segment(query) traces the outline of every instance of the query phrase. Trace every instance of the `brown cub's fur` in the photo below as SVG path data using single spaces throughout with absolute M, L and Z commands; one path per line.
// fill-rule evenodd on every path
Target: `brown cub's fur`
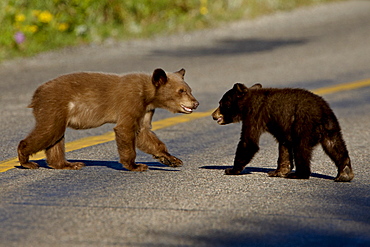
M 237 82 L 232 89 L 225 93 L 219 103 L 219 107 L 212 114 L 214 120 L 222 125 L 242 121 L 241 139 L 238 145 L 233 167 L 226 170 L 226 174 L 230 175 L 239 174 L 250 161 L 259 149 L 258 145 L 260 136 L 264 132 L 269 132 L 275 137 L 279 144 L 279 156 L 277 170 L 268 173 L 272 177 L 282 177 L 308 179 L 311 173 L 310 162 L 313 148 L 320 143 L 326 153 L 334 162 L 337 167 L 338 171 L 335 181 L 342 182 L 352 181 L 354 175 L 351 167 L 351 163 L 345 143 L 342 137 L 340 126 L 335 115 L 325 100 L 318 96 L 306 90 L 288 88 L 284 89 L 268 88 L 264 89 L 259 83 L 249 88 Z M 295 173 L 291 172 L 295 164 L 296 168 Z
M 132 171 L 143 171 L 148 169 L 147 165 L 135 163 L 136 154 L 135 147 L 152 155 L 162 163 L 174 167 L 183 165 L 181 160 L 169 154 L 165 145 L 151 130 L 151 121 L 155 108 L 163 108 L 175 113 L 191 113 L 199 104 L 192 94 L 191 89 L 184 80 L 185 69 L 172 73 L 167 73 L 161 69 L 156 69 L 152 75 L 140 73 L 135 73 L 123 75 L 86 72 L 75 73 L 64 75 L 43 84 L 36 91 L 29 107 L 32 108 L 36 123 L 34 130 L 23 140 L 18 145 L 18 155 L 20 163 L 24 168 L 38 169 L 38 164 L 29 161 L 29 156 L 41 150 L 45 150 L 48 166 L 57 169 L 79 169 L 85 165 L 80 162 L 71 163 L 65 160 L 64 139 L 64 133 L 67 127 L 75 129 L 85 129 L 97 127 L 107 123 L 116 123 L 115 132 L 120 160 L 124 167 Z

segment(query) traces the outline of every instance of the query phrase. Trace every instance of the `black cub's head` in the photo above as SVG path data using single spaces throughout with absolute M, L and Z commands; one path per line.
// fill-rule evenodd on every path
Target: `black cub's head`
M 212 114 L 213 118 L 218 124 L 223 125 L 231 123 L 235 123 L 241 121 L 241 102 L 247 94 L 249 90 L 262 88 L 262 84 L 256 84 L 249 88 L 247 88 L 244 84 L 240 83 L 235 83 L 233 88 L 228 91 L 224 94 L 222 98 L 219 102 L 219 106 Z

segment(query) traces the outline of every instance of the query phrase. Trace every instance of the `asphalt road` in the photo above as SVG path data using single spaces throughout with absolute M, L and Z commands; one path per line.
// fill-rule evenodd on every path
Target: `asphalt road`
M 37 170 L 13 169 L 0 173 L 0 246 L 239 246 L 370 246 L 369 154 L 370 136 L 370 87 L 363 88 L 324 95 L 339 119 L 352 161 L 355 177 L 351 183 L 336 183 L 332 181 L 337 172 L 335 166 L 319 147 L 315 150 L 312 165 L 313 176 L 308 180 L 294 180 L 267 177 L 267 172 L 276 167 L 277 145 L 269 135 L 264 135 L 260 142 L 260 151 L 240 176 L 225 176 L 224 169 L 231 166 L 239 137 L 240 125 L 218 126 L 209 116 L 156 131 L 157 135 L 166 143 L 171 153 L 185 161 L 182 168 L 170 168 L 157 163 L 148 155 L 139 152 L 136 161 L 149 164 L 150 171 L 139 173 L 123 170 L 119 164 L 115 142 L 110 142 L 67 153 L 68 159 L 85 161 L 88 166 L 78 171 L 52 170 L 45 166 Z M 258 81 L 266 87 L 299 87 L 313 89 L 370 78 L 370 1 L 348 1 L 298 10 L 231 24 L 217 29 L 152 39 L 75 48 L 40 55 L 33 58 L 10 61 L 0 65 L 0 160 L 16 157 L 16 145 L 32 129 L 34 122 L 30 109 L 25 108 L 38 85 L 61 74 L 77 71 L 99 71 L 121 73 L 135 71 L 152 72 L 157 66 L 172 72 L 184 67 L 187 71 L 185 77 L 193 89 L 194 95 L 200 102 L 199 112 L 204 112 L 216 107 L 221 95 L 238 80 L 250 85 Z M 68 130 L 66 136 L 67 141 L 104 133 L 112 129 L 113 125 L 106 125 L 97 129 L 81 131 Z M 174 116 L 160 109 L 156 114 L 155 120 Z

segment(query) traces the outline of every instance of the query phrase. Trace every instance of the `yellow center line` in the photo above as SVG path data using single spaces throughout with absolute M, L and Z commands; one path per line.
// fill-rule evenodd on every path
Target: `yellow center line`
M 76 150 L 112 141 L 115 139 L 114 133 L 115 132 L 111 131 L 104 134 L 96 136 L 92 136 L 83 138 L 67 143 L 65 148 L 67 153 Z M 165 128 L 190 121 L 208 116 L 215 110 L 213 109 L 205 112 L 195 112 L 191 114 L 182 115 L 164 119 L 158 121 L 152 122 L 152 129 L 153 131 Z M 339 84 L 332 86 L 319 88 L 311 91 L 317 94 L 322 95 L 343 91 L 352 90 L 364 87 L 370 86 L 370 78 L 365 80 L 358 81 L 347 83 Z M 16 157 L 0 162 L 0 172 L 4 172 L 19 165 L 18 158 Z M 32 160 L 36 160 L 45 159 L 45 155 L 42 151 L 32 156 Z
M 315 90 L 312 90 L 312 92 L 319 95 L 323 95 L 327 94 L 334 93 L 342 91 L 352 90 L 364 87 L 370 86 L 370 79 L 364 79 L 366 80 L 362 80 L 348 83 L 339 84 L 332 86 L 319 88 Z

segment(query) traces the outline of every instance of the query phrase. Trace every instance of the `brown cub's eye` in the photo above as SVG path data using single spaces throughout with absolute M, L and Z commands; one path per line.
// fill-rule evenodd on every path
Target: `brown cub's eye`
M 181 89 L 180 88 L 179 93 L 183 94 L 181 93 L 187 92 L 183 89 Z

